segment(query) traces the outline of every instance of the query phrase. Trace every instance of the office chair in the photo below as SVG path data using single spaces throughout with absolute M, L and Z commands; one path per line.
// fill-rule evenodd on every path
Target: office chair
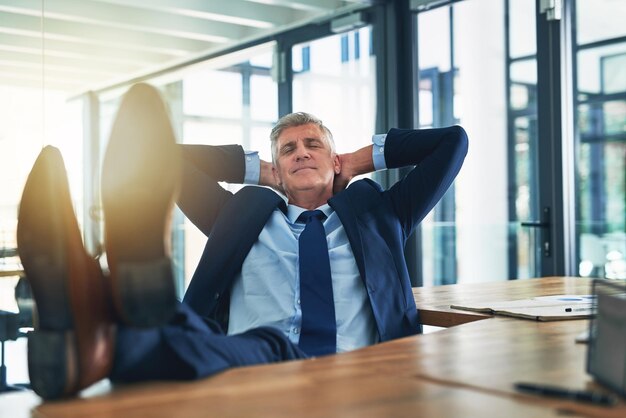
M 29 384 L 24 383 L 9 385 L 6 380 L 7 374 L 7 368 L 5 362 L 5 342 L 11 340 L 16 340 L 20 337 L 25 336 L 26 332 L 20 330 L 21 328 L 32 327 L 33 301 L 31 291 L 26 278 L 21 276 L 17 284 L 15 290 L 15 296 L 18 306 L 19 313 L 17 313 L 0 310 L 0 394 L 2 393 L 20 390 L 25 390 L 30 388 Z

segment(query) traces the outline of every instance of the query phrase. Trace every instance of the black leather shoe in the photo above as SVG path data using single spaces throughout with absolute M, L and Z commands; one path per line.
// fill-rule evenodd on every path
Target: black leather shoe
M 179 187 L 180 163 L 174 135 L 164 102 L 155 88 L 146 84 L 136 84 L 125 94 L 113 125 L 103 164 L 102 181 L 102 195 L 105 224 L 105 244 L 113 291 L 112 295 L 118 315 L 127 324 L 140 327 L 149 327 L 164 324 L 173 314 L 177 303 L 170 253 L 170 225 L 176 193 Z
M 72 395 L 102 378 L 107 377 L 112 365 L 115 330 L 111 309 L 109 291 L 97 261 L 88 254 L 84 248 L 72 205 L 64 164 L 58 149 L 48 146 L 42 150 L 31 171 L 25 185 L 19 209 L 17 232 L 18 252 L 35 300 L 34 331 L 28 335 L 28 361 L 31 386 L 36 393 L 47 400 Z

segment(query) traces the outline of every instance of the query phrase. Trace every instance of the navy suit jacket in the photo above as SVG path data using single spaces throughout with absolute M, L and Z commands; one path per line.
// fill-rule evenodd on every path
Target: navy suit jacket
M 456 177 L 467 152 L 467 135 L 459 125 L 446 128 L 415 130 L 392 129 L 388 133 L 385 144 L 385 160 L 388 168 L 414 166 L 408 174 L 386 191 L 378 183 L 368 179 L 355 181 L 344 190 L 334 195 L 328 202 L 338 215 L 346 231 L 359 271 L 367 292 L 381 341 L 412 335 L 421 331 L 404 254 L 405 243 L 415 227 L 440 199 Z M 182 145 L 182 152 L 185 160 L 183 184 L 178 204 L 188 218 L 208 236 L 206 247 L 184 297 L 184 302 L 201 315 L 216 319 L 223 327 L 227 328 L 231 286 L 244 260 L 272 212 L 285 201 L 275 192 L 266 187 L 248 186 L 233 194 L 219 186 L 218 181 L 242 183 L 244 173 L 244 155 L 240 146 Z

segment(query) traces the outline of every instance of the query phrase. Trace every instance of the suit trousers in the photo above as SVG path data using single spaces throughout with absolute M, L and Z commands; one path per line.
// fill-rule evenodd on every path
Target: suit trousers
M 109 376 L 112 382 L 134 382 L 150 380 L 191 380 L 206 377 L 233 367 L 276 362 L 303 358 L 307 357 L 297 346 L 293 344 L 278 330 L 268 327 L 257 328 L 238 335 L 227 336 L 215 321 L 202 318 L 184 303 L 180 303 L 176 313 L 169 323 L 161 327 L 144 329 L 121 326 L 118 328 L 113 368 Z

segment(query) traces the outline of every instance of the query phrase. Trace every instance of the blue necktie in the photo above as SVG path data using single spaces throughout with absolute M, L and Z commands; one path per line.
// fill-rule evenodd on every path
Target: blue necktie
M 320 210 L 304 211 L 299 217 L 298 221 L 307 223 L 299 238 L 300 297 L 302 313 L 302 321 L 299 347 L 308 354 L 313 356 L 336 353 L 336 324 L 333 293 L 328 249 L 325 231 L 320 218 L 325 216 Z

